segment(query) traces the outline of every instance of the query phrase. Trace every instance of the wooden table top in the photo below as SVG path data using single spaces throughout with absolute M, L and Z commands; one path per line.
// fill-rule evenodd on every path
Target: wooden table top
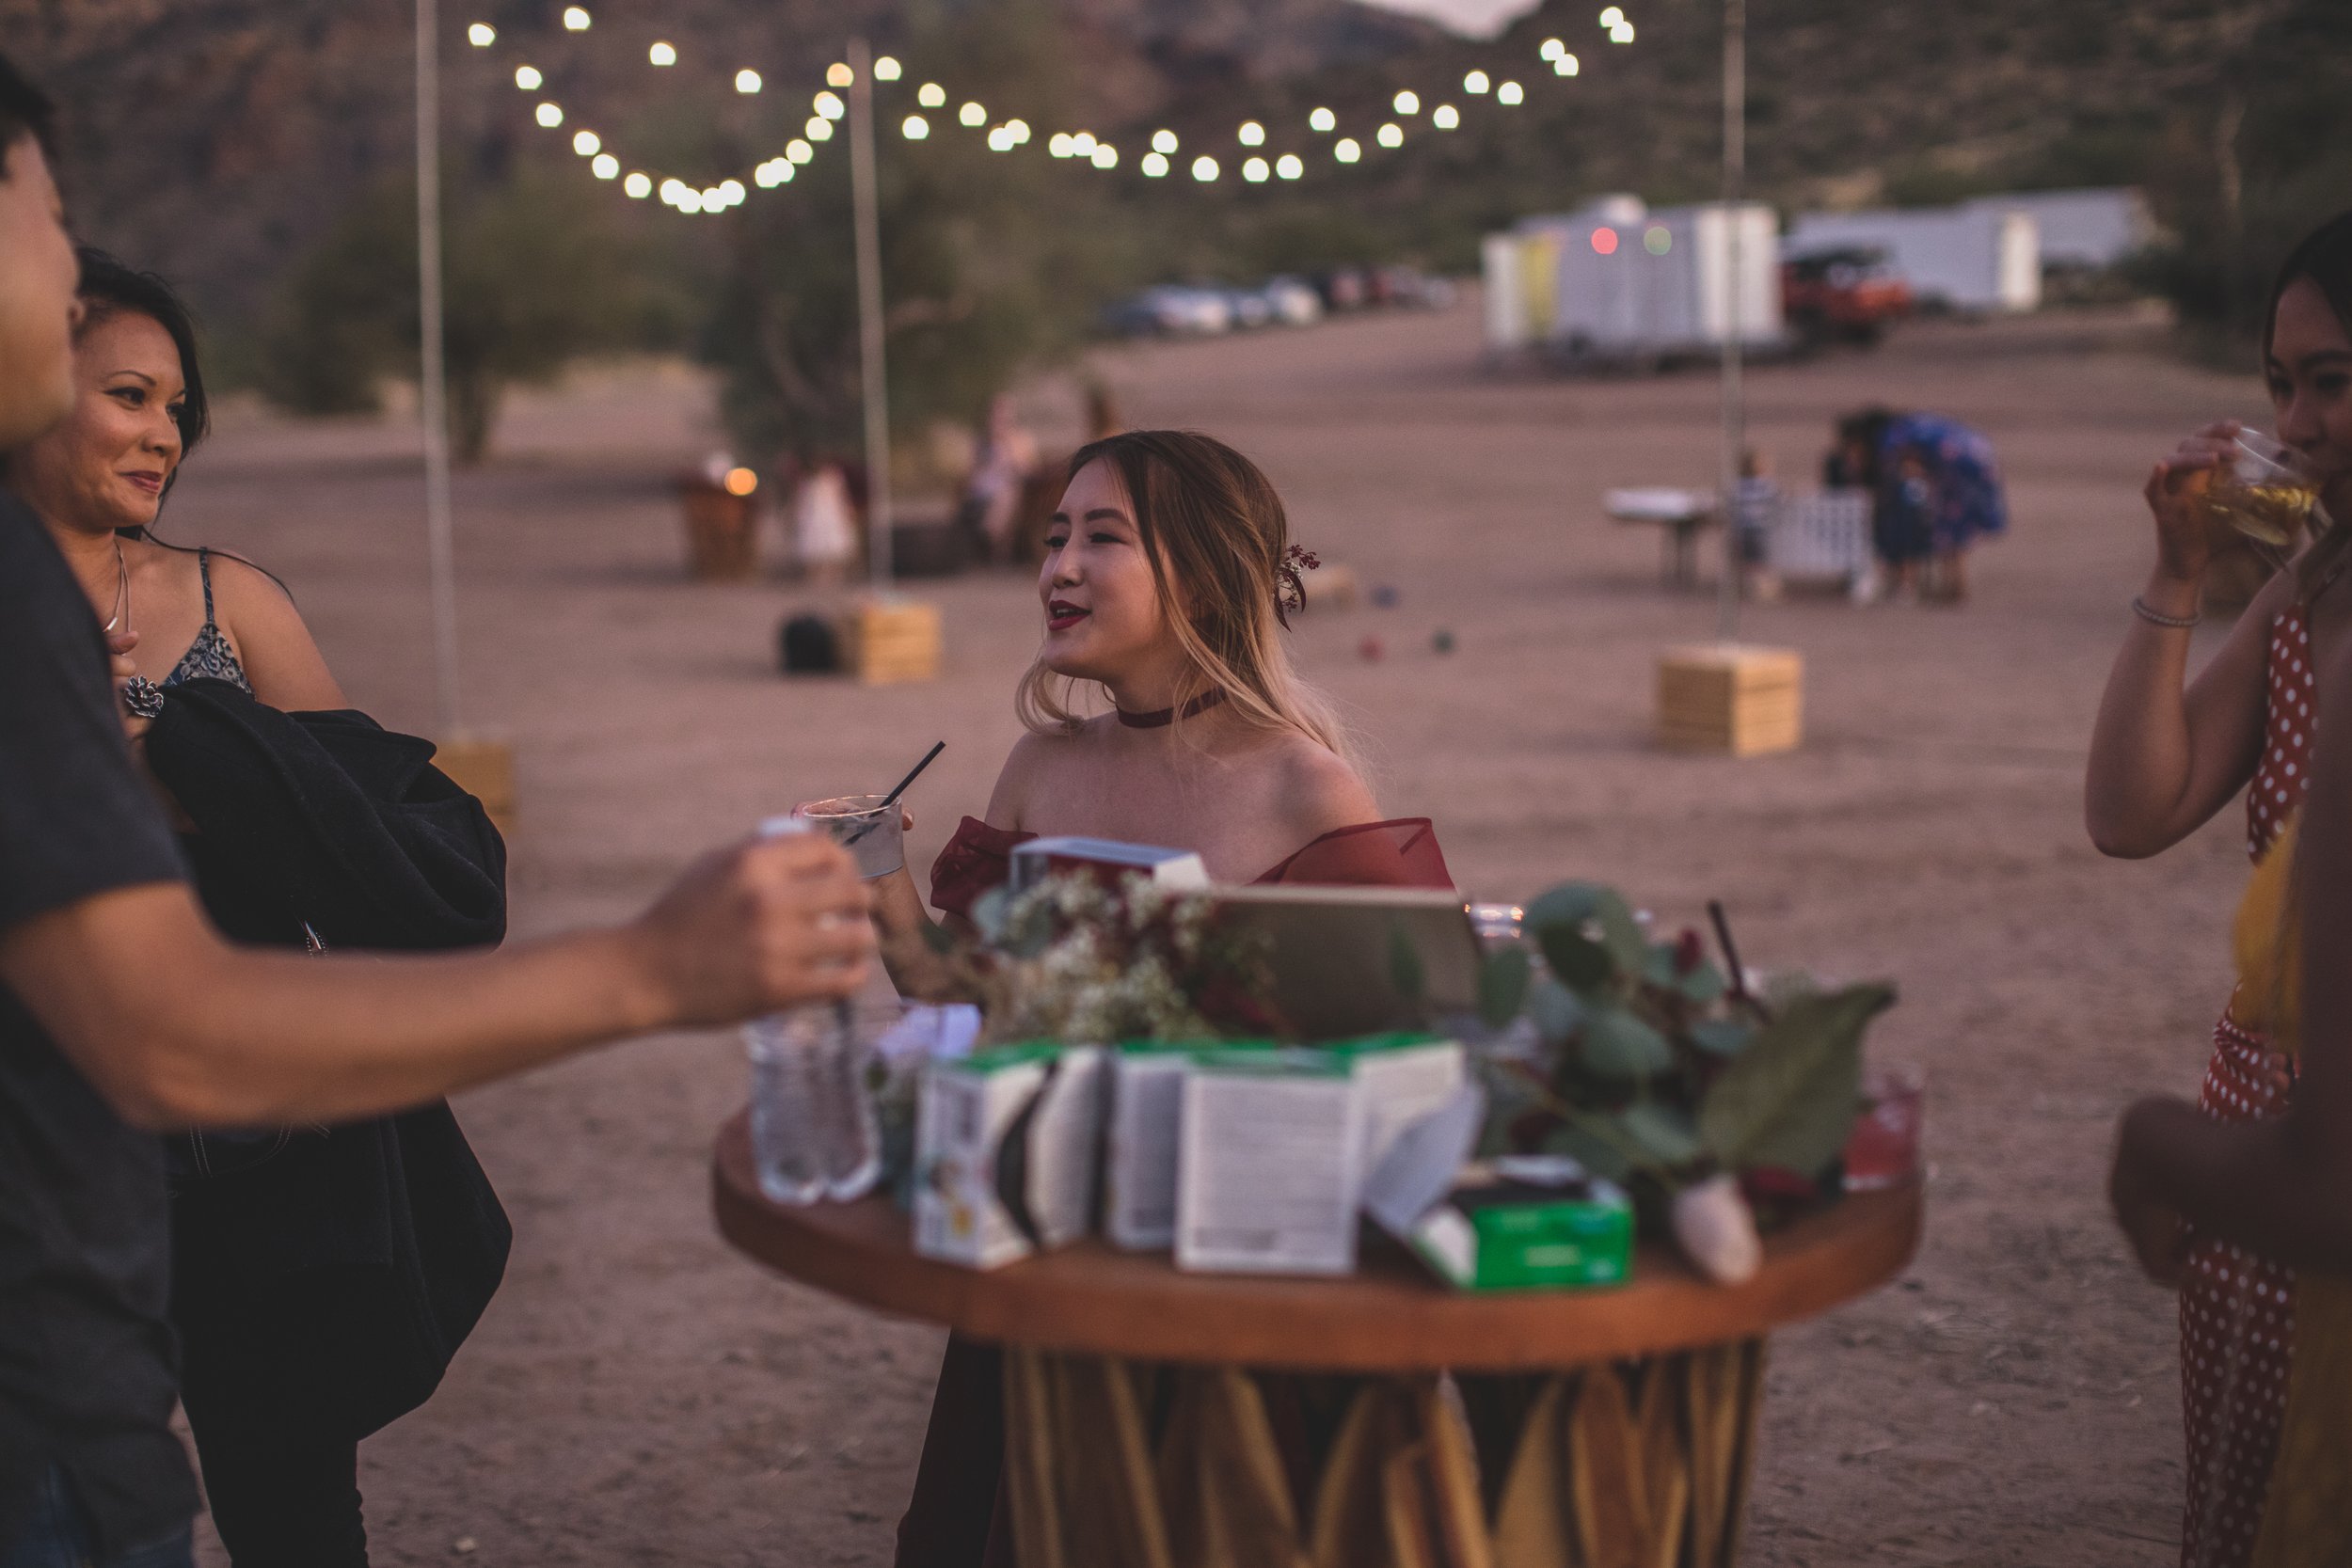
M 1496 1370 L 1558 1368 L 1744 1339 L 1865 1293 L 1899 1273 L 1915 1252 L 1923 1205 L 1917 1181 L 1851 1196 L 1768 1236 L 1763 1269 L 1740 1286 L 1718 1286 L 1696 1275 L 1669 1244 L 1643 1244 L 1629 1284 L 1611 1289 L 1471 1293 L 1443 1286 L 1400 1247 L 1368 1245 L 1352 1277 L 1311 1278 L 1179 1273 L 1166 1253 L 1121 1253 L 1094 1238 L 985 1273 L 923 1258 L 912 1251 L 909 1218 L 882 1196 L 801 1208 L 773 1204 L 757 1190 L 746 1117 L 739 1115 L 721 1129 L 713 1162 L 714 1208 L 721 1232 L 734 1246 L 792 1278 L 881 1312 L 946 1326 L 977 1339 L 1136 1359 L 1359 1371 L 1454 1369 Z

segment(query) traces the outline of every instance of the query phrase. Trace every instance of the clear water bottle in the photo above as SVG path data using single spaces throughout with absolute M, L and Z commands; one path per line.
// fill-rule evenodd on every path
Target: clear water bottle
M 849 1002 L 814 1004 L 752 1020 L 742 1029 L 752 1070 L 751 1118 L 755 1158 L 762 1192 L 779 1204 L 804 1205 L 827 1198 L 847 1201 L 872 1189 L 881 1173 L 881 1139 L 866 1074 L 868 1050 L 859 1036 Z M 762 826 L 766 835 L 807 831 L 796 818 L 777 818 Z

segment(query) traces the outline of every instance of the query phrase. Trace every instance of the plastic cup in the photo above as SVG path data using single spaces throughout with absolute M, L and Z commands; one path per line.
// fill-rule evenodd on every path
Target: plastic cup
M 2290 547 L 2296 533 L 2318 509 L 2319 482 L 2300 454 L 2265 433 L 2243 429 L 2235 436 L 2231 453 L 2216 468 L 2206 499 L 2216 516 L 2249 538 L 2275 548 Z
M 807 802 L 796 807 L 794 815 L 828 834 L 850 850 L 861 877 L 869 879 L 889 875 L 903 867 L 902 817 L 896 802 L 884 806 L 881 794 L 850 795 Z

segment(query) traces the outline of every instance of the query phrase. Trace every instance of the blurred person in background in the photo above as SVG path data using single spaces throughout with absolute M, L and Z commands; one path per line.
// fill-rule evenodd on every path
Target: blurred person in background
M 2156 525 L 2155 560 L 2138 594 L 2099 711 L 2087 782 L 2087 821 L 2094 844 L 2111 856 L 2150 857 L 2184 840 L 2246 788 L 2248 848 L 2257 865 L 2235 927 L 2239 980 L 2215 1030 L 2213 1050 L 2196 1104 L 2167 1097 L 2141 1101 L 2124 1116 L 2110 1185 L 2118 1215 L 2150 1274 L 2178 1287 L 2186 1457 L 2182 1562 L 2201 1568 L 2344 1561 L 2352 1552 L 2352 1297 L 2342 1279 L 2352 1261 L 2352 729 L 2322 715 L 2352 697 L 2352 593 L 2341 585 L 2352 542 L 2342 522 L 2325 531 L 2261 591 L 2194 680 L 2185 673 L 2205 573 L 2228 526 L 2207 503 L 2208 491 L 2239 427 L 2225 420 L 2188 436 L 2155 467 L 2145 491 Z M 2329 515 L 2352 519 L 2352 212 L 2309 234 L 2281 267 L 2264 320 L 2263 368 L 2281 439 L 2312 466 Z M 2302 981 L 2297 948 L 2326 955 Z
M 165 281 L 83 248 L 72 412 L 8 461 L 10 486 L 42 521 L 131 666 L 162 673 L 135 685 L 142 754 L 173 804 L 195 890 L 215 926 L 237 940 L 303 951 L 347 944 L 416 950 L 495 944 L 504 934 L 503 847 L 480 805 L 429 765 L 430 743 L 387 733 L 350 708 L 284 588 L 241 559 L 165 543 L 152 531 L 165 499 L 208 429 L 208 404 L 191 314 Z M 367 1557 L 357 1473 L 358 1440 L 428 1395 L 499 1282 L 510 1236 L 501 1209 L 444 1102 L 402 1115 L 326 1128 L 188 1132 L 168 1139 L 173 1192 L 171 1319 L 182 1342 L 182 1389 L 215 1523 L 236 1568 L 364 1568 Z
M 165 812 L 132 752 L 123 700 L 136 673 L 128 634 L 108 634 L 48 531 L 13 495 L 0 489 L 0 1568 L 188 1568 L 197 1493 L 171 1426 L 179 1366 L 167 1313 L 169 1211 L 161 1130 L 345 1121 L 399 1110 L 635 1032 L 726 1022 L 858 989 L 873 937 L 851 862 L 833 844 L 808 836 L 746 846 L 702 860 L 635 922 L 476 955 L 300 956 L 226 942 L 193 895 Z M 0 453 L 19 453 L 76 410 L 77 265 L 50 167 L 52 107 L 0 55 Z
M 855 551 L 855 521 L 847 480 L 839 464 L 823 460 L 803 470 L 793 487 L 791 515 L 793 551 L 806 579 L 820 590 L 838 585 Z
M 1015 560 L 1019 543 L 1016 536 L 1025 487 L 1040 465 L 1037 438 L 1020 422 L 1010 395 L 1001 393 L 993 399 L 978 455 L 967 483 L 963 513 L 977 532 L 989 561 L 999 565 Z

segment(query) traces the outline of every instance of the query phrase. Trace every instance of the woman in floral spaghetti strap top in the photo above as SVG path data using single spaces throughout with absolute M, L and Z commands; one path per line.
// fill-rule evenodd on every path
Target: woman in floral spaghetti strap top
M 2264 363 L 2280 436 L 2321 475 L 2324 512 L 2313 515 L 2315 541 L 2264 588 L 2194 681 L 2184 682 L 2205 567 L 2225 532 L 2205 495 L 2239 428 L 2231 420 L 2202 428 L 2158 465 L 2146 488 L 2157 531 L 2157 562 L 2138 598 L 2102 704 L 2088 778 L 2087 817 L 2093 841 L 2107 854 L 2143 858 L 2180 842 L 2245 788 L 2249 852 L 2259 866 L 2288 838 L 2312 785 L 2324 675 L 2352 657 L 2352 591 L 2340 585 L 2352 533 L 2327 518 L 2352 519 L 2352 214 L 2310 236 L 2282 269 L 2266 319 Z M 2284 1201 L 2275 1193 L 2254 1213 L 2208 1207 L 2213 1191 L 2185 1176 L 2187 1158 L 2220 1123 L 2253 1136 L 2293 1116 L 2304 1092 L 2302 1068 L 2271 998 L 2249 996 L 2243 979 L 2220 1019 L 2194 1113 L 2176 1101 L 2137 1108 L 2128 1119 L 2115 1181 L 2118 1210 L 2150 1274 L 2180 1286 L 2181 1365 L 2186 1454 L 2182 1560 L 2185 1568 L 2229 1568 L 2255 1562 L 2296 1367 L 2318 1325 L 2299 1322 L 2296 1257 L 2267 1243 Z M 2152 1194 L 2191 1186 L 2195 1201 Z

